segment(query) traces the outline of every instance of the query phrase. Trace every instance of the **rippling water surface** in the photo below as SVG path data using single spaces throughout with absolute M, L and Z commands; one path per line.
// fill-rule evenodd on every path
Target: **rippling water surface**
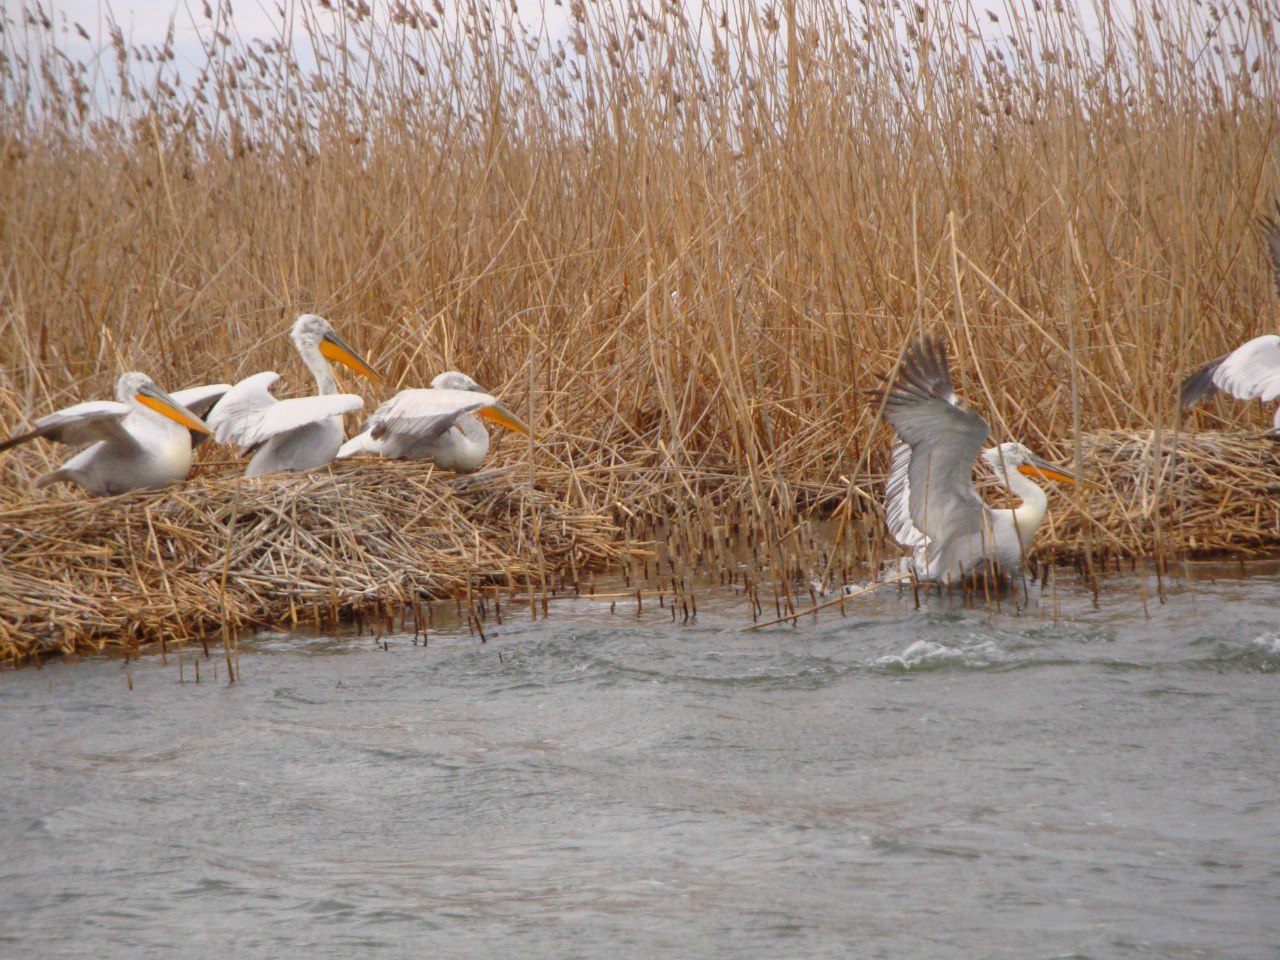
M 610 611 L 607 601 L 558 601 L 550 619 L 489 624 L 486 644 L 443 624 L 425 648 L 410 638 L 264 636 L 241 645 L 241 681 L 230 687 L 207 660 L 195 684 L 192 649 L 178 657 L 55 663 L 0 676 L 0 957 L 494 957 L 1277 958 L 1280 950 L 1280 579 L 1264 576 L 1180 584 L 1161 605 L 1150 580 L 1107 580 L 1099 602 L 1067 583 L 1026 609 L 974 610 L 934 597 L 921 610 L 890 589 L 789 627 L 747 633 L 745 607 L 730 591 L 699 597 L 699 619 L 683 626 L 654 604 Z

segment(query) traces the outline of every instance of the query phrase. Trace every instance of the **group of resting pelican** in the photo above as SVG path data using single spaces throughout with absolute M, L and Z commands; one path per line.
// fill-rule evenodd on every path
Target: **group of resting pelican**
M 357 453 L 432 461 L 441 468 L 467 473 L 478 468 L 490 445 L 481 417 L 529 436 L 529 427 L 464 374 L 449 372 L 436 377 L 429 389 L 405 389 L 380 406 L 357 436 L 344 443 L 342 416 L 364 406 L 360 396 L 339 393 L 329 360 L 382 384 L 383 377 L 340 339 L 326 319 L 309 314 L 299 317 L 290 332 L 296 349 L 316 380 L 318 395 L 278 401 L 270 392 L 279 374 L 264 371 L 235 383 L 195 387 L 166 394 L 142 373 L 124 373 L 117 382 L 116 401 L 83 402 L 37 420 L 32 430 L 0 443 L 0 451 L 37 437 L 87 447 L 37 481 L 37 487 L 66 479 L 100 495 L 159 487 L 188 476 L 193 446 L 210 434 L 250 457 L 246 476 L 311 469 Z M 903 572 L 925 582 L 954 583 L 992 569 L 1009 577 L 1020 570 L 1047 509 L 1047 495 L 1031 478 L 1076 484 L 1076 476 L 1013 441 L 983 448 L 991 427 L 979 413 L 963 406 L 955 393 L 944 342 L 927 335 L 908 344 L 896 372 L 881 395 L 883 415 L 898 435 L 886 484 L 885 515 L 890 535 L 911 554 L 904 558 Z M 1280 335 L 1260 336 L 1200 368 L 1183 381 L 1180 403 L 1186 407 L 1220 389 L 1240 399 L 1280 399 Z M 979 457 L 1020 504 L 1012 508 L 992 508 L 978 495 L 972 472 Z M 1263 219 L 1267 243 L 1280 292 L 1280 223 Z M 1280 439 L 1280 408 L 1273 428 Z
M 280 376 L 271 370 L 255 374 L 234 384 L 214 384 L 165 393 L 144 373 L 128 372 L 117 379 L 115 401 L 88 401 L 37 419 L 32 429 L 0 443 L 0 451 L 39 437 L 85 448 L 35 482 L 38 487 L 69 480 L 100 496 L 160 487 L 185 478 L 191 469 L 194 447 L 210 435 L 250 456 L 246 476 L 312 469 L 355 454 L 430 460 L 441 467 L 463 473 L 477 470 L 489 448 L 489 437 L 480 417 L 528 435 L 529 429 L 521 420 L 467 376 L 451 371 L 434 378 L 429 389 L 405 389 L 380 406 L 356 437 L 344 444 L 343 415 L 363 408 L 361 396 L 339 393 L 330 360 L 382 384 L 386 380 L 339 337 L 327 320 L 305 313 L 292 325 L 291 340 L 316 381 L 317 395 L 280 400 L 269 392 Z

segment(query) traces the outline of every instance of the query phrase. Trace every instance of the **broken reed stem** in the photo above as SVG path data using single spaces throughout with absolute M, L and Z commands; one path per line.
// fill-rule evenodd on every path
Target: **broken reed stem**
M 222 569 L 219 584 L 219 595 L 223 644 L 228 673 L 228 685 L 234 685 L 236 677 L 232 657 L 230 627 L 228 616 L 227 598 L 227 581 L 230 565 L 232 544 L 240 507 L 242 488 L 241 479 L 237 477 L 234 488 L 230 516 L 228 521 Z
M 801 616 L 816 615 L 820 611 L 872 592 L 884 586 L 902 582 L 911 579 L 911 573 L 897 574 L 891 578 L 881 581 L 851 593 L 843 593 L 839 596 L 819 604 L 815 604 L 806 610 L 798 611 L 792 610 L 789 614 L 767 621 L 748 625 L 743 629 L 751 631 L 789 621 L 797 621 Z

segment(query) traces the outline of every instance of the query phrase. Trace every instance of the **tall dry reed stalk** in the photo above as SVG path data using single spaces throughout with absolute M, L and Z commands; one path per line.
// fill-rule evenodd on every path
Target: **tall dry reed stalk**
M 543 439 L 532 455 L 567 472 L 566 496 L 592 509 L 627 510 L 637 474 L 683 525 L 687 555 L 714 534 L 702 497 L 725 478 L 774 549 L 790 535 L 794 511 L 810 503 L 845 504 L 841 532 L 867 549 L 880 537 L 869 479 L 884 469 L 888 441 L 864 392 L 921 327 L 949 326 L 961 392 L 988 416 L 997 439 L 1015 437 L 1052 456 L 1070 457 L 1082 432 L 1171 424 L 1178 378 L 1195 363 L 1278 324 L 1269 268 L 1252 223 L 1280 188 L 1280 67 L 1277 0 L 1133 6 L 1134 21 L 1052 0 L 983 5 L 881 2 L 569 3 L 571 27 L 563 40 L 533 34 L 497 4 L 286 3 L 275 41 L 238 37 L 227 3 L 204 7 L 195 65 L 176 57 L 177 40 L 135 49 L 110 21 L 93 57 L 72 57 L 79 28 L 28 4 L 6 9 L 0 74 L 0 423 L 7 427 L 79 397 L 105 396 L 119 369 L 144 368 L 168 389 L 274 367 L 301 384 L 283 332 L 299 311 L 323 312 L 400 387 L 456 366 L 518 406 L 533 385 Z M 45 454 L 35 450 L 0 461 L 0 502 L 23 497 Z M 1263 415 L 1230 407 L 1231 423 L 1263 425 Z

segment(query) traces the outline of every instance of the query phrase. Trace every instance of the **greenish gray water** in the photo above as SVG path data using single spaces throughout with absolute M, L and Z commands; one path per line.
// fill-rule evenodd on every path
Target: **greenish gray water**
M 1275 958 L 1280 951 L 1280 628 L 1273 576 L 1199 582 L 1155 603 L 1154 582 L 1118 577 L 1104 583 L 1100 604 L 1069 583 L 1025 610 L 974 610 L 934 597 L 921 609 L 889 590 L 799 625 L 745 633 L 743 604 L 729 591 L 699 597 L 700 618 L 682 626 L 654 604 L 610 612 L 606 601 L 559 601 L 548 620 L 509 619 L 480 644 L 456 625 L 441 627 L 424 649 L 408 638 L 264 636 L 242 645 L 241 682 L 229 687 L 205 661 L 197 686 L 188 648 L 180 680 L 176 657 L 58 663 L 0 676 L 0 957 L 487 957 L 516 953 L 524 957 Z

